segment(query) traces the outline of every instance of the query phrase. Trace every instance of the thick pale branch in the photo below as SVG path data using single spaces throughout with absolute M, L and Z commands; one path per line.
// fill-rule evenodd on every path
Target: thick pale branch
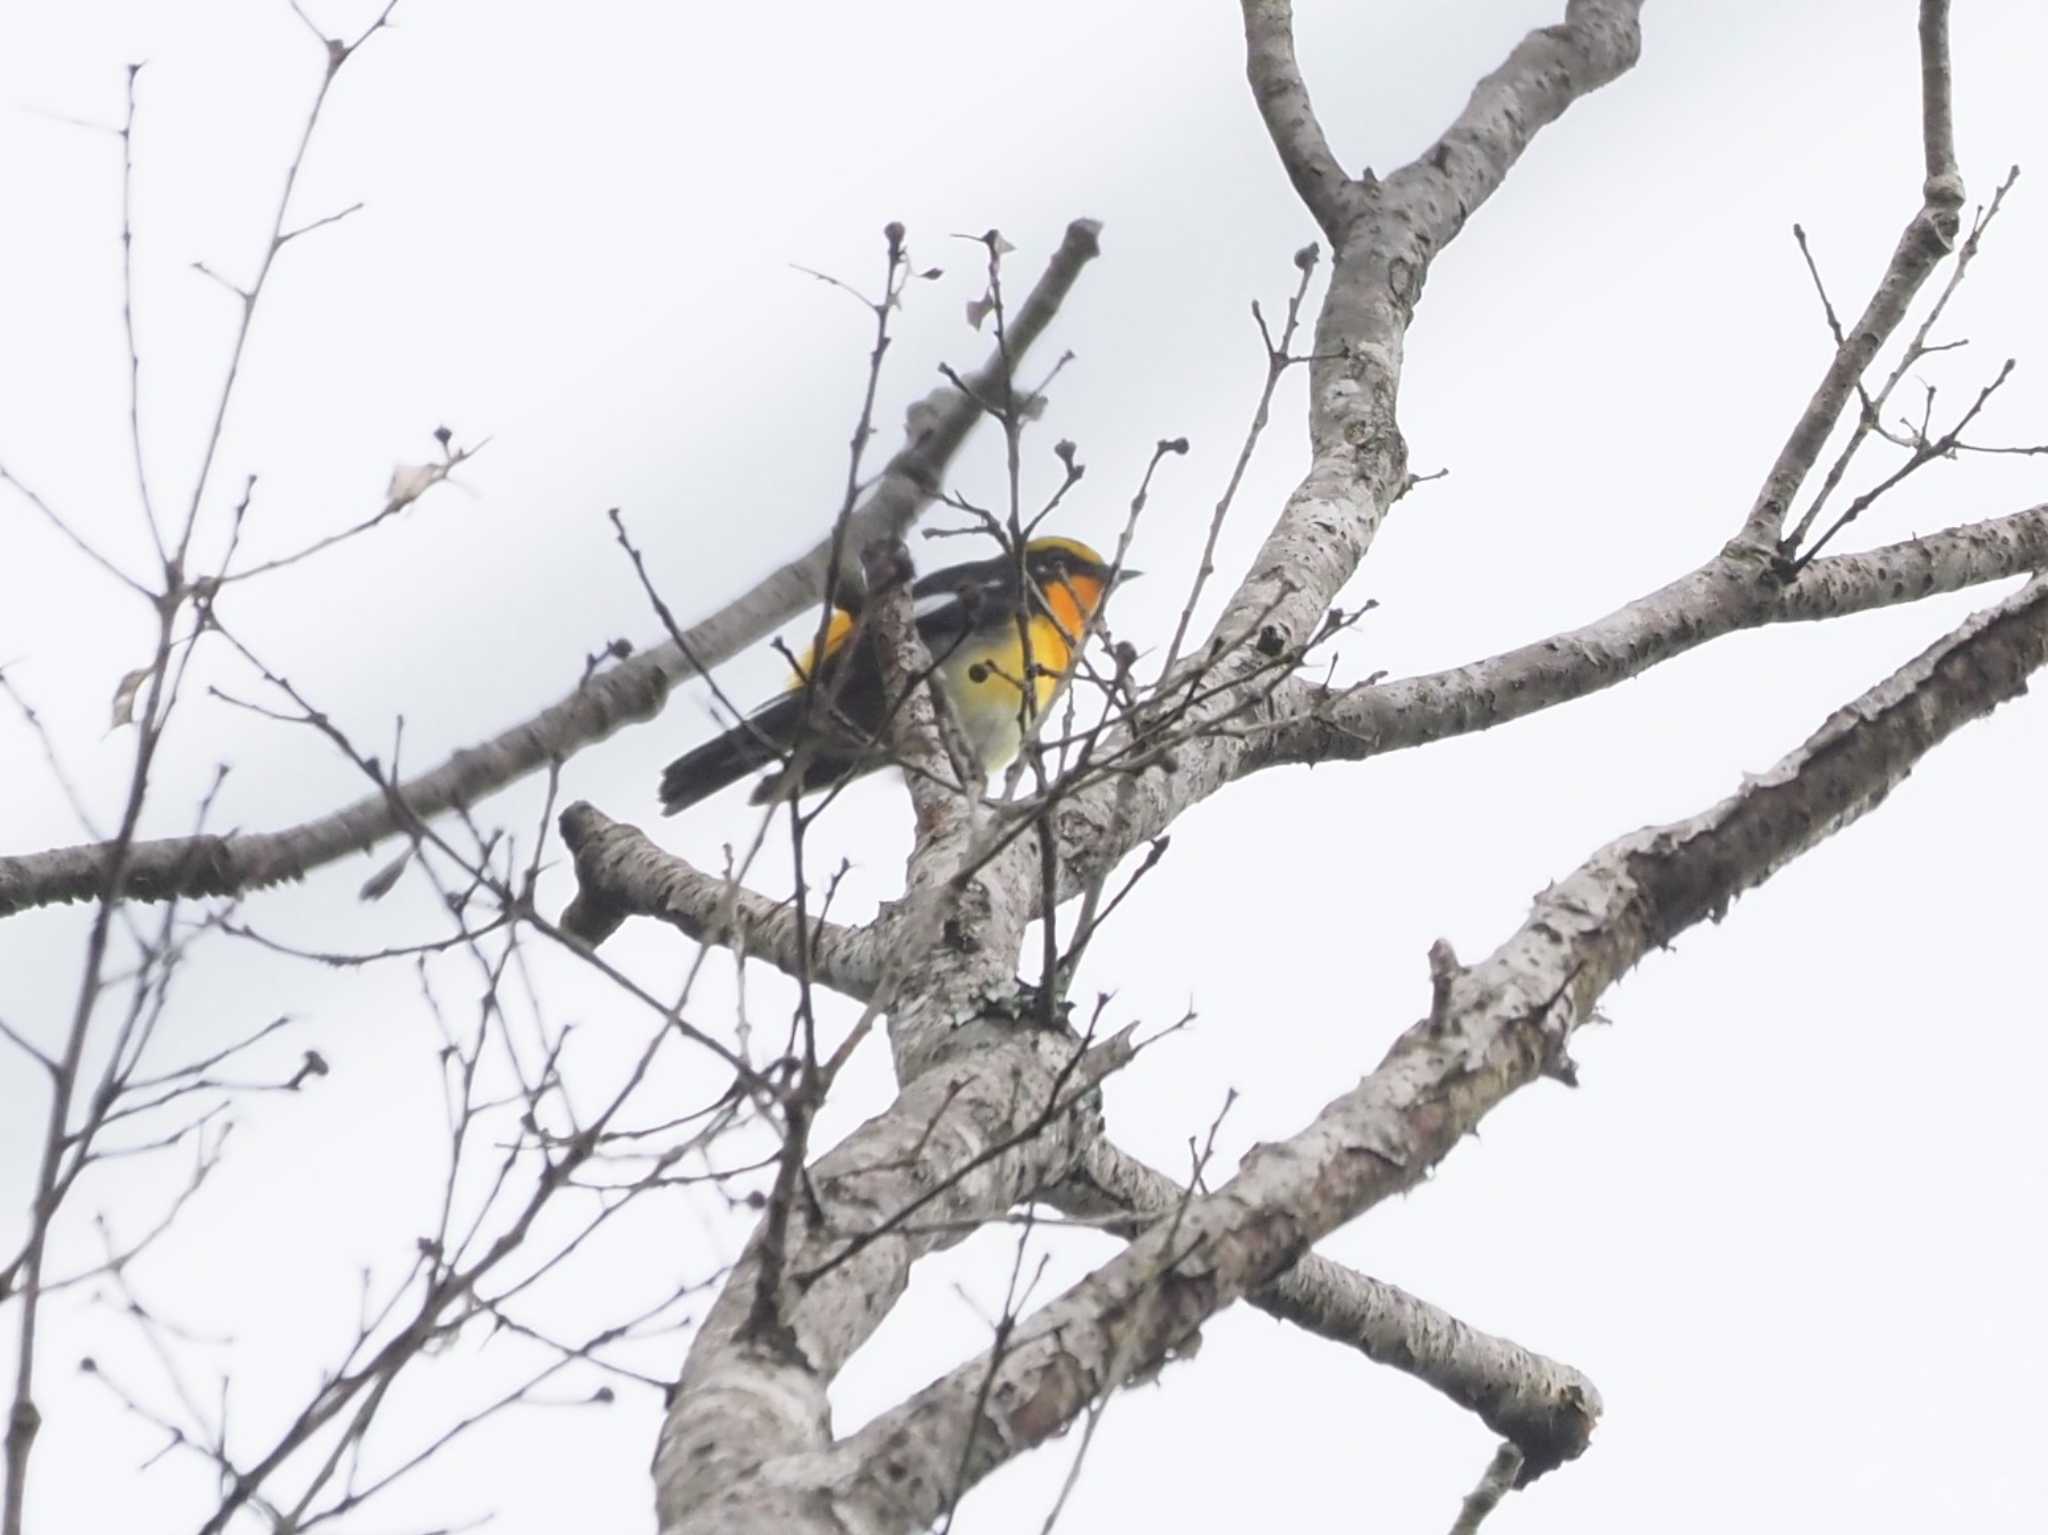
M 711 875 L 654 844 L 635 826 L 614 821 L 583 801 L 568 806 L 558 819 L 561 833 L 575 860 L 579 894 L 562 920 L 563 930 L 588 943 L 597 944 L 629 916 L 648 916 L 664 921 L 698 942 L 717 944 L 766 962 L 792 976 L 802 975 L 804 962 L 793 903 L 765 898 L 732 880 Z M 872 994 L 882 972 L 881 938 L 874 932 L 815 918 L 810 923 L 809 960 L 813 979 L 835 990 L 862 997 Z
M 576 691 L 534 717 L 400 785 L 397 793 L 410 816 L 424 820 L 457 805 L 469 805 L 554 761 L 562 761 L 626 725 L 653 719 L 674 685 L 720 663 L 822 598 L 831 554 L 830 536 L 683 634 L 684 646 L 665 641 L 587 679 Z M 146 900 L 234 894 L 295 878 L 406 829 L 391 795 L 379 793 L 314 821 L 276 832 L 138 842 L 130 850 L 124 894 Z M 952 456 L 981 415 L 973 401 L 948 387 L 911 412 L 908 440 L 852 516 L 846 546 L 855 551 L 876 537 L 901 535 L 934 496 Z M 102 887 L 113 849 L 105 843 L 0 859 L 0 917 L 30 906 L 94 898 Z M 1099 223 L 1082 219 L 1070 225 L 1063 243 L 1008 328 L 1005 349 L 1012 365 L 1042 333 L 1085 265 L 1098 253 Z M 998 354 L 968 383 L 977 393 L 992 394 L 1004 376 L 1004 358 Z
M 1583 1373 L 1474 1327 L 1405 1291 L 1311 1252 L 1249 1298 L 1257 1308 L 1417 1378 L 1473 1413 L 1522 1450 L 1530 1479 L 1583 1453 L 1603 1408 L 1598 1390 Z M 1171 1217 L 1191 1197 L 1178 1183 L 1103 1140 L 1091 1148 L 1081 1167 L 1044 1196 L 1047 1202 L 1073 1216 L 1098 1217 L 1121 1210 L 1152 1218 Z M 1133 1236 L 1151 1221 L 1134 1219 L 1121 1233 Z
M 1252 92 L 1273 143 L 1294 188 L 1321 228 L 1334 242 L 1341 238 L 1345 225 L 1363 201 L 1363 188 L 1344 173 L 1314 112 L 1295 54 L 1291 0 L 1243 0 L 1247 73 Z
M 2048 503 L 2015 514 L 1860 553 L 1821 558 L 1786 585 L 1756 579 L 1752 563 L 1722 556 L 1590 624 L 1461 667 L 1363 688 L 1334 690 L 1295 680 L 1274 692 L 1271 725 L 1237 763 L 1240 775 L 1278 764 L 1356 760 L 1482 730 L 1603 690 L 1727 634 L 1771 624 L 1827 620 L 1949 593 L 2048 567 Z
M 1949 202 L 1959 209 L 1963 193 L 1954 139 L 1952 81 L 1949 35 L 1950 0 L 1922 0 L 1918 23 L 1922 73 L 1922 131 L 1928 202 L 1932 204 Z
M 1371 189 L 1338 239 L 1330 286 L 1318 321 L 1310 389 L 1312 462 L 1218 624 L 1211 650 L 1227 667 L 1255 668 L 1259 658 L 1247 639 L 1284 647 L 1301 644 L 1314 631 L 1337 591 L 1357 568 L 1387 511 L 1406 487 L 1407 451 L 1395 418 L 1405 335 L 1433 259 L 1495 190 L 1538 131 L 1558 118 L 1572 102 L 1619 76 L 1639 55 L 1638 0 L 1571 0 L 1565 25 L 1532 31 L 1474 91 L 1464 111 L 1430 150 Z
M 1799 577 L 1779 592 L 1768 622 L 1820 620 L 1878 609 L 2037 571 L 2048 566 L 2048 502 L 2003 517 L 1954 526 L 1936 533 L 1861 552 L 1821 558 L 1802 568 Z
M 828 1383 L 894 1306 L 916 1258 L 955 1244 L 992 1213 L 1012 1208 L 1064 1174 L 1100 1132 L 1098 1096 L 1089 1088 L 1128 1055 L 1121 1045 L 1077 1063 L 1077 1042 L 1059 1033 L 983 1021 L 958 1028 L 943 1062 L 908 1084 L 890 1108 L 852 1133 L 812 1168 L 805 1182 L 819 1204 L 795 1201 L 786 1233 L 781 1324 L 770 1332 L 748 1329 L 761 1254 L 750 1246 L 694 1340 L 657 1447 L 654 1470 L 661 1529 L 775 1529 L 754 1474 L 773 1456 L 824 1450 L 829 1440 Z
M 2048 577 L 2037 577 L 2010 600 L 1980 614 L 1832 718 L 1798 751 L 1701 816 L 1613 842 L 1540 897 L 1523 928 L 1481 965 L 1446 975 L 1439 1006 L 1400 1037 L 1380 1067 L 1292 1139 L 1254 1149 L 1230 1184 L 1190 1206 L 1022 1324 L 1001 1357 L 971 1360 L 821 1457 L 762 1469 L 764 1487 L 830 1489 L 808 1512 L 794 1501 L 777 1507 L 786 1530 L 913 1530 L 931 1519 L 967 1484 L 1065 1427 L 1102 1393 L 1163 1360 L 1213 1313 L 1270 1281 L 1335 1227 L 1419 1180 L 1508 1095 L 1545 1074 L 1568 1075 L 1567 1040 L 1606 988 L 1642 958 L 1879 803 L 1930 749 L 1959 727 L 2025 690 L 2026 677 L 2048 659 Z M 954 1453 L 963 1442 L 974 1449 L 962 1467 Z
M 1556 120 L 1574 101 L 1612 81 L 1637 63 L 1641 47 L 1640 14 L 1643 0 L 1568 0 L 1565 24 L 1533 30 L 1513 49 L 1505 62 L 1476 86 L 1464 111 L 1428 152 L 1390 177 L 1389 186 L 1403 193 L 1422 193 L 1430 218 L 1424 236 L 1432 247 L 1441 247 L 1458 233 L 1471 213 L 1496 190 L 1538 131 Z

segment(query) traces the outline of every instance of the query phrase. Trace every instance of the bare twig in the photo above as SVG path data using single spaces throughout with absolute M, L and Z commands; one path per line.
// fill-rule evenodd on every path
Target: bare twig
M 1475 1535 L 1483 1521 L 1518 1483 L 1517 1478 L 1522 1466 L 1522 1452 L 1511 1442 L 1504 1442 L 1496 1451 L 1480 1480 L 1464 1499 L 1459 1516 L 1452 1526 L 1450 1535 Z
M 240 309 L 225 372 L 202 448 L 199 466 L 174 549 L 166 563 L 173 585 L 181 581 L 222 437 L 254 318 L 272 267 L 292 235 L 285 229 L 295 187 L 333 82 L 345 64 L 388 20 L 400 0 L 391 0 L 352 44 L 323 38 L 328 63 L 309 108 L 294 152 L 288 165 L 256 273 L 245 289 L 227 284 L 238 296 Z
M 122 174 L 121 179 L 122 317 L 129 364 L 128 374 L 129 436 L 138 493 L 144 517 L 160 566 L 168 566 L 169 555 L 153 504 L 144 454 L 140 406 L 140 357 L 135 335 L 133 253 L 135 238 L 133 216 L 134 138 L 137 111 L 136 86 L 142 63 L 129 64 L 126 79 L 126 112 L 119 134 L 122 151 Z
M 1290 353 L 1309 285 L 1321 253 L 1313 243 L 1296 252 L 1295 263 L 1300 275 L 1295 291 L 1289 300 L 1280 338 L 1275 342 L 1255 301 L 1252 308 L 1266 352 L 1266 375 L 1256 408 L 1225 487 L 1213 511 L 1198 567 L 1159 673 L 1162 687 L 1171 680 L 1204 586 L 1214 571 L 1214 557 L 1222 528 L 1262 434 L 1269 421 L 1270 405 L 1285 370 L 1300 360 Z
M 39 494 L 10 471 L 4 464 L 0 464 L 0 481 L 12 486 L 32 506 L 70 543 L 106 573 L 140 595 L 153 600 L 154 595 L 146 585 L 123 569 L 89 542 Z M 85 899 L 85 893 L 81 891 L 71 899 Z
M 1933 302 L 1874 398 L 1857 379 L 1862 408 L 1847 440 L 1829 468 L 1819 488 L 1792 531 L 1781 540 L 1781 553 L 1788 556 L 1803 546 L 1807 534 L 1869 436 L 1877 435 L 1918 452 L 1930 444 L 1926 420 L 1903 444 L 1882 425 L 1883 412 L 1902 380 L 1925 357 L 1963 345 L 1959 342 L 1939 346 L 1929 341 L 1930 333 L 1968 273 L 1985 235 L 2017 178 L 2019 168 L 2013 167 L 1995 192 L 1989 205 L 1975 216 L 1969 236 L 1959 246 L 1943 289 Z M 1931 386 L 1927 389 L 1926 410 L 1931 417 L 1934 394 Z M 1803 254 L 1807 250 L 1802 234 L 1800 242 Z M 1830 309 L 1830 326 L 1837 326 Z M 1814 268 L 1808 252 L 1809 270 Z
M 297 564 L 369 532 L 406 509 L 429 490 L 447 480 L 453 471 L 488 446 L 489 438 L 484 439 L 471 448 L 449 448 L 443 432 L 443 456 L 439 462 L 402 467 L 394 473 L 384 504 L 371 516 L 336 533 L 321 538 L 292 553 L 239 569 L 227 569 L 209 582 L 212 589 L 244 581 Z
M 1922 0 L 1920 14 L 1922 68 L 1923 136 L 1929 170 L 1920 198 L 1866 307 L 1838 345 L 1818 388 L 1796 423 L 1750 509 L 1736 543 L 1755 557 L 1768 560 L 1777 557 L 1791 503 L 1814 466 L 1844 407 L 1885 341 L 1900 325 L 1921 285 L 1954 245 L 1964 193 L 1961 177 L 1955 172 L 1950 107 L 1947 0 Z
M 1916 471 L 1932 461 L 1951 456 L 1957 449 L 1961 435 L 1982 411 L 1991 398 L 2010 377 L 2016 363 L 2008 358 L 1997 375 L 1979 393 L 1975 401 L 1950 430 L 1938 441 L 1923 441 L 1902 466 L 1850 503 L 1822 535 L 1803 550 L 1790 564 L 1794 573 L 1804 570 L 1840 532 L 1883 496 Z

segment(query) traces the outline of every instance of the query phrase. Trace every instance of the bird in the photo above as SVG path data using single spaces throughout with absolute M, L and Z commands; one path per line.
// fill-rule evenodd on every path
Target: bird
M 915 628 L 934 660 L 934 675 L 984 773 L 1001 768 L 1017 756 L 1029 728 L 1078 659 L 1091 623 L 1112 587 L 1140 574 L 1118 568 L 1080 540 L 1044 535 L 992 558 L 949 566 L 916 579 L 911 588 Z M 726 731 L 672 761 L 660 777 L 662 812 L 668 816 L 694 805 L 760 767 L 781 766 L 755 784 L 749 803 L 765 804 L 826 789 L 889 765 L 884 678 L 874 635 L 860 626 L 858 602 L 841 602 L 827 620 L 815 688 L 807 687 L 815 656 L 803 657 L 787 690 Z M 803 762 L 782 765 L 805 747 Z M 1033 684 L 1027 710 L 1025 679 Z

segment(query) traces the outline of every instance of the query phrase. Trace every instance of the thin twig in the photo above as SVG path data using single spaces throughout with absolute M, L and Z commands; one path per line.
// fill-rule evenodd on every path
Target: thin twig
M 1477 1485 L 1466 1495 L 1459 1515 L 1449 1535 L 1475 1535 L 1483 1521 L 1515 1486 L 1523 1458 L 1521 1450 L 1510 1441 L 1504 1441 L 1496 1451 Z

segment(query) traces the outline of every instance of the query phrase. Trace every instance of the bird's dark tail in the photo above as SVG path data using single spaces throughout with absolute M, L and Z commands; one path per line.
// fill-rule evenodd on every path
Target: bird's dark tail
M 697 747 L 668 764 L 661 777 L 659 791 L 664 814 L 674 814 L 693 805 L 757 769 L 778 763 L 783 749 L 776 744 L 785 739 L 798 711 L 789 707 L 790 699 L 782 699 L 744 722 Z M 777 717 L 784 712 L 792 716 L 788 721 Z

